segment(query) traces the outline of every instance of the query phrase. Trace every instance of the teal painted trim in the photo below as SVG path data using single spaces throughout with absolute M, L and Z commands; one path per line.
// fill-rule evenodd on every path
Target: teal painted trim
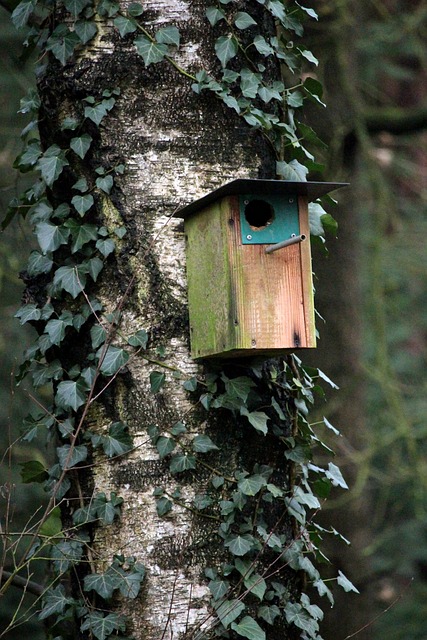
M 241 227 L 242 244 L 274 244 L 288 239 L 294 235 L 300 235 L 298 208 L 298 198 L 296 194 L 276 195 L 268 195 L 246 194 L 239 196 L 240 217 Z M 266 226 L 262 226 L 258 229 L 252 225 L 252 227 L 246 218 L 245 212 L 250 204 L 255 201 L 260 201 L 267 204 L 264 210 L 268 210 L 268 206 L 271 206 L 272 217 Z M 253 208 L 256 216 L 256 207 Z

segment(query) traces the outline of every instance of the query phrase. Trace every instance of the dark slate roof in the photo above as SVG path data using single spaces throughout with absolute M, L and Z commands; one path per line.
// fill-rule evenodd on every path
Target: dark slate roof
M 256 179 L 236 179 L 218 188 L 197 200 L 181 208 L 175 212 L 174 217 L 186 218 L 192 214 L 204 208 L 208 205 L 225 196 L 231 195 L 252 194 L 258 195 L 287 194 L 294 194 L 307 196 L 309 201 L 313 201 L 320 197 L 325 195 L 334 190 L 348 185 L 348 183 L 322 182 L 306 181 L 267 180 Z

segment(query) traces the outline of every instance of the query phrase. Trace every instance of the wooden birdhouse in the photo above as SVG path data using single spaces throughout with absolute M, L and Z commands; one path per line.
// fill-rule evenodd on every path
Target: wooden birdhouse
M 260 355 L 277 355 L 301 348 L 316 347 L 308 203 L 343 185 L 338 183 L 303 182 L 239 179 L 227 184 L 179 210 L 174 216 L 183 218 L 187 247 L 187 265 L 191 352 L 193 358 L 219 357 L 223 358 Z

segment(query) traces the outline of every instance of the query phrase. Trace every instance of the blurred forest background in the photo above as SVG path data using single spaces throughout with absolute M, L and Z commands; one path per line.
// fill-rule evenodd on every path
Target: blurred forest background
M 318 108 L 307 114 L 311 125 L 329 145 L 324 179 L 349 181 L 352 186 L 339 194 L 339 206 L 334 213 L 340 225 L 338 240 L 329 240 L 329 257 L 319 253 L 314 256 L 317 309 L 327 324 L 319 322 L 321 338 L 318 350 L 302 356 L 306 362 L 320 367 L 341 386 L 318 411 L 340 430 L 341 438 L 331 441 L 338 463 L 352 489 L 345 495 L 337 492 L 327 504 L 323 516 L 324 527 L 334 527 L 353 542 L 350 547 L 335 539 L 326 543 L 326 551 L 336 569 L 341 569 L 357 586 L 361 594 L 339 594 L 335 608 L 327 612 L 322 634 L 325 640 L 344 640 L 359 630 L 358 639 L 417 640 L 427 639 L 427 342 L 427 253 L 425 247 L 427 225 L 427 5 L 424 0 L 315 0 L 303 4 L 313 6 L 320 15 L 320 22 L 311 27 L 305 43 L 320 60 L 319 76 L 325 87 L 326 112 Z M 31 248 L 31 234 L 23 221 L 15 221 L 0 237 L 0 355 L 2 363 L 0 370 L 0 510 L 2 533 L 8 516 L 11 531 L 21 530 L 40 501 L 36 486 L 21 484 L 19 464 L 35 458 L 44 462 L 50 452 L 37 449 L 32 442 L 19 442 L 21 421 L 31 408 L 30 389 L 15 388 L 13 377 L 26 344 L 26 331 L 13 316 L 20 304 L 23 288 L 19 277 Z M 24 180 L 13 168 L 13 160 L 20 150 L 20 133 L 27 121 L 18 113 L 20 99 L 34 83 L 31 61 L 22 61 L 22 38 L 9 23 L 9 13 L 0 6 L 0 203 L 2 220 L 9 201 L 23 190 Z M 0 603 L 0 634 L 22 594 L 12 588 Z M 25 633 L 35 640 L 44 635 L 33 618 L 6 637 L 17 638 Z

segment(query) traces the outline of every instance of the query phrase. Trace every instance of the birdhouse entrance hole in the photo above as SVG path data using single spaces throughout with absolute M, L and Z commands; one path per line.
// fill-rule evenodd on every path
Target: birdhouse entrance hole
M 271 224 L 274 219 L 274 209 L 271 204 L 264 200 L 254 200 L 247 202 L 246 200 L 245 205 L 244 214 L 247 222 L 254 231 L 262 229 Z
M 299 221 L 298 198 L 296 193 L 284 197 L 278 194 L 261 195 L 248 193 L 241 195 L 239 199 L 240 221 L 242 244 L 275 244 L 300 233 Z

